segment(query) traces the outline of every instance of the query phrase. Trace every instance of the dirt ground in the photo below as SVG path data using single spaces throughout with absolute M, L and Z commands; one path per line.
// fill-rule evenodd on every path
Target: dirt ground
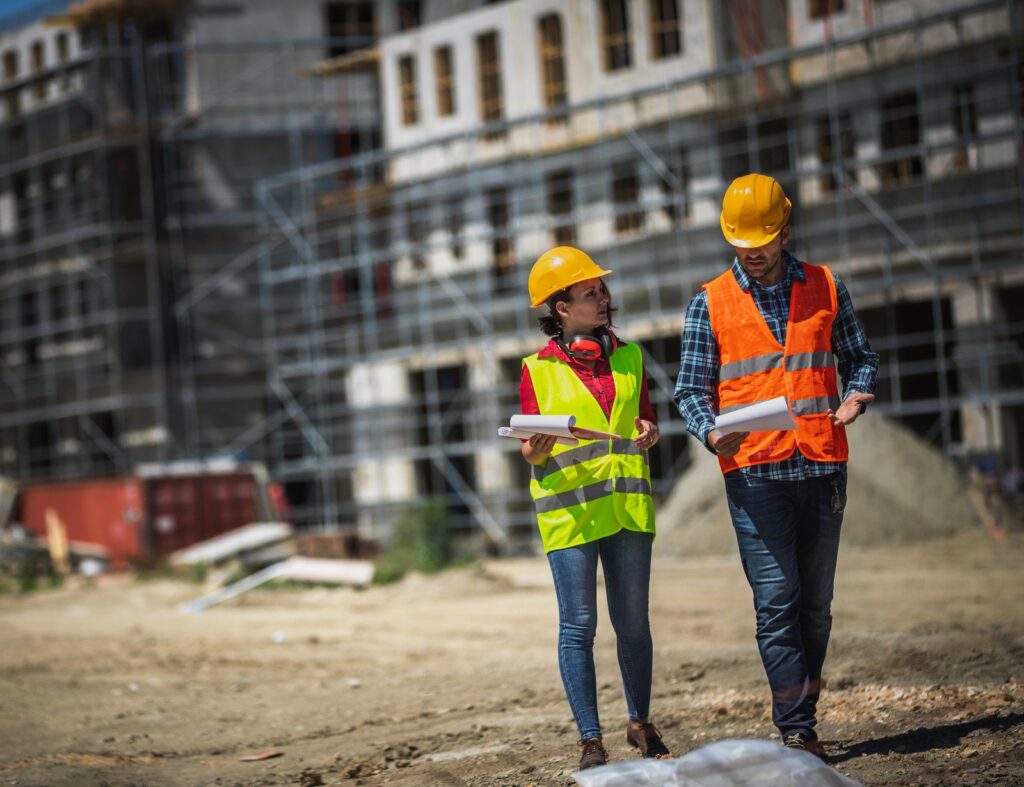
M 95 584 L 0 598 L 0 785 L 66 786 L 253 785 L 568 785 L 576 762 L 575 732 L 558 676 L 555 651 L 556 613 L 550 578 L 543 558 L 492 563 L 364 591 L 323 589 L 257 591 L 200 614 L 179 613 L 176 605 L 199 594 L 196 584 L 108 577 Z M 826 690 L 821 703 L 821 732 L 837 769 L 866 785 L 1024 785 L 1024 545 L 1018 535 L 998 544 L 974 530 L 939 541 L 896 548 L 844 548 L 840 559 Z M 766 685 L 755 647 L 750 595 L 736 557 L 655 559 L 651 614 L 656 650 L 653 715 L 674 752 L 681 755 L 715 739 L 772 736 Z M 596 648 L 601 708 L 610 754 L 616 760 L 634 756 L 623 742 L 624 708 L 608 617 L 602 616 Z M 269 750 L 282 755 L 249 763 L 239 758 Z

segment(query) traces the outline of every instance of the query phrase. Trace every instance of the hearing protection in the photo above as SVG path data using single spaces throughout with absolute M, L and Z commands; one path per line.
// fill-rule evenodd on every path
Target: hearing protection
M 570 357 L 580 360 L 592 361 L 602 358 L 609 358 L 614 350 L 613 338 L 607 328 L 602 325 L 594 329 L 593 335 L 581 334 L 574 335 L 568 342 L 563 341 L 563 348 Z

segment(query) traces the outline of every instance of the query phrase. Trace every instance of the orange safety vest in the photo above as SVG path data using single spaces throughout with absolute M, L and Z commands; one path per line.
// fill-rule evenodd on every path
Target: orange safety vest
M 785 348 L 776 340 L 760 312 L 751 293 L 742 290 L 731 269 L 704 285 L 710 321 L 720 352 L 719 379 L 714 403 L 718 414 L 785 395 L 797 423 L 797 430 L 750 433 L 734 457 L 718 457 L 723 473 L 745 467 L 781 461 L 791 456 L 796 448 L 812 461 L 842 462 L 848 460 L 848 445 L 844 427 L 832 425 L 826 410 L 835 410 L 840 402 L 835 363 L 831 345 L 832 326 L 837 313 L 837 296 L 834 278 L 827 267 L 801 263 L 806 281 L 793 280 Z

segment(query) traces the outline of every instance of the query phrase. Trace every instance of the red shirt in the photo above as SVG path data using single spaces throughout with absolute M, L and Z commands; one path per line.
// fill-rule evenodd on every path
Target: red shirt
M 553 337 L 547 345 L 538 352 L 538 358 L 545 358 L 553 355 L 570 366 L 580 380 L 594 396 L 606 417 L 610 418 L 612 404 L 615 396 L 614 380 L 608 359 L 599 358 L 592 369 L 583 363 L 571 358 Z M 521 414 L 536 415 L 541 414 L 528 367 L 523 365 L 520 387 Z M 639 407 L 639 415 L 641 419 L 657 424 L 657 418 L 649 399 L 646 372 L 644 372 L 641 383 Z M 616 347 L 626 343 L 613 335 L 613 339 Z

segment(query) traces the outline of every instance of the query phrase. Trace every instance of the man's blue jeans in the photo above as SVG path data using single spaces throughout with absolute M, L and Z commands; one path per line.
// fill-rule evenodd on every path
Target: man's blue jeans
M 725 476 L 727 497 L 745 574 L 753 590 L 758 648 L 772 690 L 772 721 L 784 736 L 798 731 L 815 739 L 816 705 L 820 692 L 820 679 L 831 628 L 831 605 L 846 490 L 846 469 L 836 474 L 799 481 L 778 481 L 731 472 Z
M 548 552 L 559 608 L 558 661 L 564 688 L 582 740 L 602 735 L 598 712 L 593 646 L 597 625 L 596 569 L 599 557 L 603 568 L 610 619 L 616 633 L 618 659 L 630 718 L 647 720 L 651 692 L 653 651 L 648 615 L 649 581 L 653 536 L 624 529 L 613 535 L 582 545 Z

